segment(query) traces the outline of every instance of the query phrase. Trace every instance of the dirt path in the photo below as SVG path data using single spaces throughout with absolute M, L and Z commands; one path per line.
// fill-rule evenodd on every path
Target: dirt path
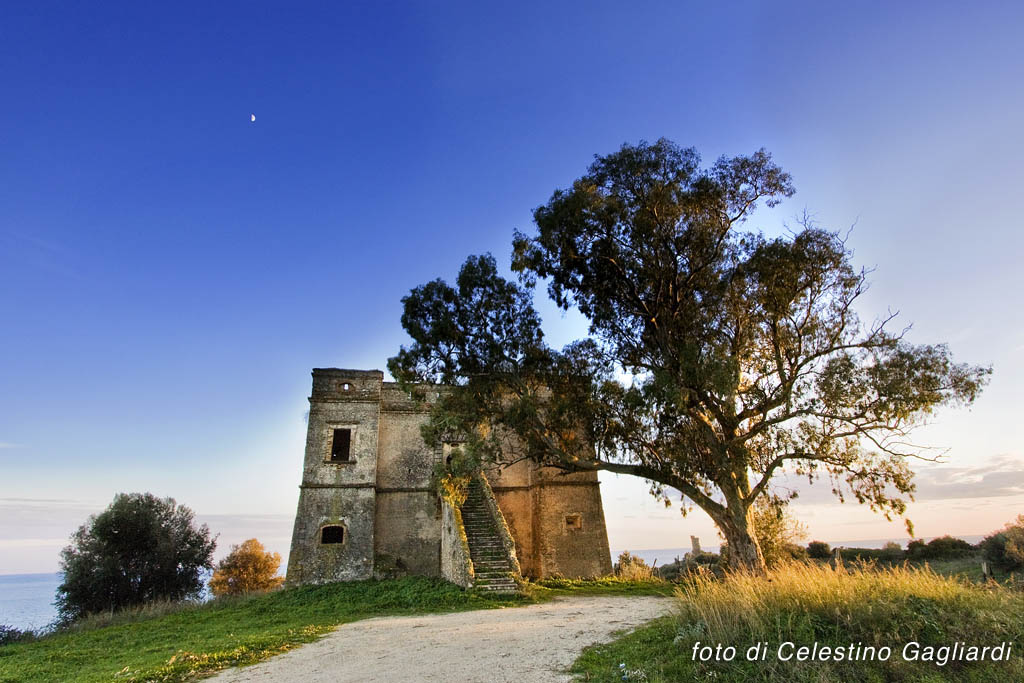
M 254 666 L 228 670 L 211 679 L 220 682 L 250 681 L 339 682 L 386 681 L 390 683 L 428 681 L 493 682 L 538 682 L 571 680 L 564 672 L 586 645 L 611 640 L 613 632 L 633 627 L 670 611 L 672 599 L 656 597 L 572 597 L 526 607 L 485 610 L 425 616 L 375 618 L 343 625 L 322 639 Z

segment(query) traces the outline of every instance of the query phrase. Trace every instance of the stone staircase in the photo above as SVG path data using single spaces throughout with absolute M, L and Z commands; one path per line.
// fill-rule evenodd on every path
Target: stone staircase
M 467 499 L 461 507 L 461 513 L 470 551 L 470 556 L 475 574 L 475 587 L 488 592 L 505 593 L 517 592 L 519 588 L 514 578 L 516 570 L 510 561 L 489 506 L 484 498 L 483 486 L 475 476 L 469 486 Z

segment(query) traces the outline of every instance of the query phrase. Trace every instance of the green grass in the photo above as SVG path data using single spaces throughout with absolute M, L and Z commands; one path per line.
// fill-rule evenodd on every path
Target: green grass
M 673 584 L 660 579 L 628 580 L 613 576 L 588 579 L 549 578 L 540 580 L 530 585 L 529 596 L 539 600 L 562 595 L 656 595 L 671 596 L 675 590 Z
M 318 638 L 340 624 L 374 616 L 455 611 L 525 605 L 567 595 L 671 595 L 672 585 L 662 581 L 628 581 L 615 578 L 584 580 L 551 579 L 527 586 L 525 598 L 500 598 L 463 590 L 445 581 L 414 577 L 385 581 L 365 581 L 298 588 L 198 605 L 161 603 L 111 615 L 95 615 L 70 629 L 34 640 L 0 646 L 0 683 L 21 681 L 181 681 L 224 668 L 255 663 Z
M 366 581 L 289 589 L 267 594 L 174 609 L 163 615 L 133 614 L 115 615 L 113 619 L 95 619 L 78 628 L 50 635 L 33 641 L 0 646 L 0 682 L 18 681 L 179 681 L 222 668 L 254 663 L 316 639 L 340 624 L 372 616 L 467 610 L 525 604 L 523 599 L 495 599 L 464 591 L 447 582 L 422 578 L 408 578 L 389 581 Z
M 680 585 L 677 595 L 679 614 L 653 621 L 611 643 L 587 648 L 571 670 L 587 681 L 648 681 L 652 683 L 689 680 L 848 683 L 894 681 L 1024 681 L 1024 592 L 1007 586 L 980 586 L 960 577 L 945 577 L 928 568 L 897 566 L 889 568 L 862 567 L 836 570 L 820 564 L 792 564 L 773 571 L 769 580 L 736 574 L 719 581 L 709 576 L 694 576 Z M 1004 663 L 949 663 L 941 667 L 934 663 L 904 661 L 900 650 L 910 640 L 937 647 L 963 641 L 969 645 L 996 645 L 1004 641 L 1014 641 L 1011 660 Z M 802 645 L 844 646 L 853 643 L 894 648 L 888 661 L 823 662 L 781 662 L 775 655 L 780 644 L 787 641 Z M 693 647 L 697 643 L 737 647 L 733 662 L 694 662 Z M 748 647 L 767 641 L 769 656 L 763 661 L 747 662 L 744 655 Z

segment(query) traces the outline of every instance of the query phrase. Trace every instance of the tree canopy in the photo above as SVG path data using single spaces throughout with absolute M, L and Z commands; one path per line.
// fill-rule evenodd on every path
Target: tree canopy
M 212 557 L 216 544 L 206 525 L 195 527 L 193 511 L 169 498 L 160 499 L 149 493 L 117 494 L 107 510 L 93 516 L 78 529 L 61 555 L 62 584 L 58 587 L 57 604 L 61 619 L 71 621 L 91 613 L 116 610 L 160 599 L 177 600 L 199 596 L 203 588 L 202 571 L 212 568 Z
M 790 177 L 764 151 L 720 160 L 703 170 L 697 153 L 663 139 L 653 144 L 624 145 L 618 152 L 597 158 L 586 174 L 534 211 L 536 235 L 515 234 L 512 266 L 520 282 L 503 279 L 490 255 L 468 258 L 453 287 L 439 279 L 414 289 L 404 300 L 402 323 L 414 342 L 389 361 L 389 369 L 399 381 L 460 385 L 437 403 L 425 436 L 438 441 L 454 430 L 468 436 L 467 447 L 483 459 L 497 457 L 513 433 L 524 457 L 569 471 L 601 469 L 648 478 L 659 495 L 672 487 L 714 519 L 738 564 L 763 572 L 764 562 L 751 522 L 754 503 L 763 495 L 782 503 L 770 483 L 783 469 L 808 478 L 828 477 L 837 496 L 850 495 L 887 515 L 903 513 L 914 488 L 907 458 L 923 456 L 908 441 L 909 433 L 940 405 L 972 403 L 985 383 L 990 369 L 954 363 L 946 345 L 912 345 L 901 330 L 890 330 L 895 314 L 864 323 L 855 308 L 867 285 L 867 270 L 855 268 L 845 239 L 806 220 L 788 234 L 772 238 L 744 227 L 760 202 L 772 207 L 794 192 Z M 531 292 L 541 280 L 560 308 L 576 307 L 589 321 L 589 335 L 559 351 L 546 346 Z
M 238 595 L 254 592 L 262 592 L 274 589 L 280 586 L 284 579 L 277 574 L 281 561 L 281 555 L 276 552 L 268 552 L 256 538 L 245 540 L 241 545 L 233 545 L 230 553 L 218 564 L 209 583 L 210 590 L 215 596 Z

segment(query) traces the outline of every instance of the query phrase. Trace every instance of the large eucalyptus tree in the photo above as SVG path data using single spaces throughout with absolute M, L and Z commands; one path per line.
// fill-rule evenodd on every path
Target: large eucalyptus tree
M 455 431 L 468 439 L 467 451 L 479 459 L 494 458 L 513 432 L 521 456 L 568 471 L 607 470 L 650 480 L 658 496 L 673 488 L 711 516 L 728 543 L 732 562 L 762 572 L 764 562 L 752 524 L 752 506 L 762 495 L 783 502 L 772 490 L 773 477 L 785 470 L 814 480 L 825 475 L 837 496 L 851 495 L 888 516 L 902 513 L 914 488 L 907 458 L 925 456 L 908 442 L 909 433 L 940 405 L 972 403 L 991 370 L 954 363 L 945 345 L 913 345 L 890 328 L 894 315 L 862 323 L 854 307 L 867 286 L 866 271 L 851 264 L 852 255 L 841 236 L 805 222 L 789 234 L 770 238 L 744 227 L 760 201 L 771 207 L 794 192 L 790 179 L 762 149 L 751 156 L 723 158 L 704 170 L 696 152 L 659 139 L 596 158 L 587 173 L 535 211 L 536 235 L 515 235 L 513 264 L 521 282 L 502 279 L 491 256 L 469 257 L 454 287 L 436 279 L 405 296 L 402 323 L 414 342 L 389 361 L 389 369 L 399 381 L 459 385 L 437 403 L 425 435 L 435 441 Z M 558 351 L 546 346 L 531 294 L 539 279 L 547 282 L 548 295 L 562 308 L 576 307 L 590 321 L 589 336 Z

